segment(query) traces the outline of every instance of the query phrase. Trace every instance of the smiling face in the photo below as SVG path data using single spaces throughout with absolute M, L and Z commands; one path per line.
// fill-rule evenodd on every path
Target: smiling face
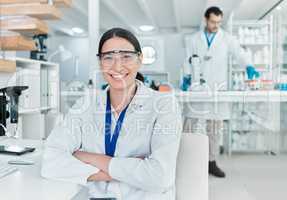
M 105 80 L 107 81 L 111 88 L 119 90 L 123 90 L 127 89 L 135 83 L 136 76 L 142 62 L 142 54 L 131 53 L 136 51 L 134 47 L 128 40 L 118 37 L 114 37 L 107 40 L 103 45 L 101 52 L 100 64 Z M 116 52 L 118 53 L 111 53 Z

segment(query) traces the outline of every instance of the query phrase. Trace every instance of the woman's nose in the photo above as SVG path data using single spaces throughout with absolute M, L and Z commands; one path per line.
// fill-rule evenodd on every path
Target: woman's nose
M 119 57 L 115 57 L 114 60 L 114 67 L 113 65 L 114 70 L 119 71 L 121 71 L 122 67 L 122 65 L 121 58 Z

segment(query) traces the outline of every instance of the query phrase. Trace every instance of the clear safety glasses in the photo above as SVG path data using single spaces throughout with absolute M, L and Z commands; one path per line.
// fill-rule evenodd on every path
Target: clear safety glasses
M 102 66 L 109 67 L 113 66 L 115 63 L 117 59 L 119 59 L 123 65 L 128 65 L 133 64 L 138 61 L 138 57 L 140 54 L 139 52 L 133 51 L 121 50 L 117 50 L 119 51 L 110 51 L 101 53 L 97 55 Z

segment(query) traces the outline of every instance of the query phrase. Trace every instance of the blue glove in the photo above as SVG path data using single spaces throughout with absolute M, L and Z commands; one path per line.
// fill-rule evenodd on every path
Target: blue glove
M 260 75 L 259 72 L 257 72 L 255 68 L 251 65 L 248 65 L 246 69 L 248 79 L 251 80 L 255 79 L 253 78 L 256 77 L 254 78 L 259 78 Z
M 192 82 L 191 77 L 190 75 L 185 75 L 183 78 L 183 82 L 181 86 L 181 90 L 184 91 L 188 91 L 188 90 L 191 85 L 191 80 Z

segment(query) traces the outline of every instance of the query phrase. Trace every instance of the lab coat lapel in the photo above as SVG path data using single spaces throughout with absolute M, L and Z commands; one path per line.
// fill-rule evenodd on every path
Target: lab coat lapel
M 207 51 L 208 47 L 207 40 L 206 39 L 205 32 L 204 31 L 206 30 L 202 29 L 200 32 L 200 39 L 202 43 L 203 45 L 204 43 L 204 49 L 206 49 Z
M 213 52 L 214 50 L 218 51 L 218 47 L 217 49 L 218 45 L 220 45 L 222 42 L 223 34 L 221 29 L 219 29 L 218 32 L 217 32 L 215 37 L 214 40 L 211 45 L 210 50 L 211 51 Z
M 137 91 L 130 104 L 127 110 L 127 116 L 132 113 L 143 109 L 143 105 L 147 98 L 148 98 L 149 92 L 148 88 L 145 87 L 143 83 L 137 80 L 136 79 L 137 87 Z M 101 111 L 105 112 L 106 106 L 107 96 L 107 92 L 109 88 L 108 86 L 104 91 L 98 91 L 98 95 L 96 94 L 97 95 L 96 102 L 97 112 L 100 111 Z
M 217 49 L 216 46 L 221 44 L 219 43 L 222 43 L 223 33 L 221 29 L 219 29 L 213 41 L 209 50 L 212 51 L 215 49 Z M 206 50 L 208 49 L 208 46 L 204 30 L 203 28 L 200 32 L 201 32 L 200 35 L 200 39 L 202 43 L 203 43 Z
M 131 102 L 129 107 L 127 111 L 128 115 L 129 114 L 139 111 L 143 110 L 144 101 L 146 100 L 148 94 L 148 90 L 144 85 L 143 83 L 137 80 L 136 79 L 137 85 L 137 91 Z

